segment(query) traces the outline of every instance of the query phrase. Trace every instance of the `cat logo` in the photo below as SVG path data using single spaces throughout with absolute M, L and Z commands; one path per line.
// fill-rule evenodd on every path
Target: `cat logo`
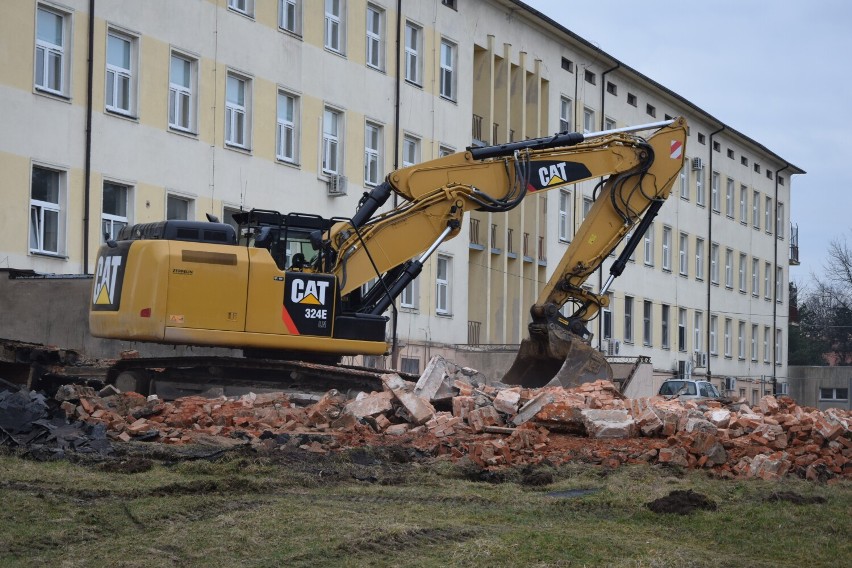
M 113 256 L 99 256 L 97 263 L 95 277 L 95 283 L 93 289 L 93 296 L 92 300 L 94 305 L 111 305 L 115 304 L 116 288 L 116 281 L 122 262 L 122 257 L 118 255 Z
M 330 283 L 329 281 L 311 280 L 306 281 L 298 278 L 294 278 L 292 283 L 291 292 L 291 301 L 294 303 L 316 305 L 325 305 L 326 301 L 326 292 Z
M 543 166 L 538 169 L 539 179 L 542 188 L 567 183 L 566 162 L 561 162 L 553 163 L 548 166 Z

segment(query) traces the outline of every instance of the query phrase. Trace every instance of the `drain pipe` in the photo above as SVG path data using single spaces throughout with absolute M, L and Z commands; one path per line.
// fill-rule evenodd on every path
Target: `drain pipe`
M 401 82 L 401 60 L 400 51 L 402 47 L 402 31 L 403 27 L 402 6 L 402 0 L 397 0 L 396 56 L 395 65 L 394 122 L 394 141 L 393 166 L 394 172 L 399 166 L 399 147 L 400 141 L 399 130 L 400 126 Z M 391 354 L 391 367 L 394 369 L 398 368 L 399 354 L 397 330 L 398 324 L 398 315 L 395 308 L 391 312 L 392 343 Z M 398 196 L 396 192 L 392 193 L 392 204 L 395 209 L 398 204 Z
M 600 123 L 601 127 L 601 131 L 607 130 L 605 124 L 605 106 L 606 84 L 605 79 L 606 75 L 620 68 L 622 63 L 617 62 L 615 66 L 601 73 L 601 119 Z M 603 317 L 597 317 L 597 344 L 599 351 L 602 345 L 602 335 Z M 603 266 L 602 263 L 598 270 L 598 289 L 603 295 Z M 578 72 L 575 75 L 575 102 L 576 100 L 576 86 L 578 78 Z
M 89 238 L 90 216 L 89 212 L 90 206 L 91 179 L 92 132 L 93 100 L 93 76 L 94 26 L 95 0 L 89 0 L 88 37 L 87 88 L 85 150 L 84 181 L 84 205 L 83 228 L 83 274 L 89 274 Z
M 708 234 L 707 238 L 708 244 L 707 254 L 706 279 L 707 293 L 706 304 L 707 308 L 706 315 L 705 335 L 707 344 L 707 379 L 709 382 L 712 378 L 711 361 L 709 350 L 709 345 L 711 314 L 711 295 L 712 291 L 711 276 L 709 272 L 709 266 L 713 243 L 712 237 L 713 233 L 712 228 L 713 210 L 712 212 L 712 201 L 707 208 L 708 214 Z M 709 151 L 708 168 L 710 171 L 711 195 L 712 193 L 713 157 L 714 156 L 713 141 L 714 137 L 725 130 L 727 126 L 723 125 L 718 129 L 709 135 Z M 708 192 L 705 185 L 705 199 Z
M 775 288 L 773 302 L 773 332 L 776 336 L 773 345 L 772 387 L 772 393 L 774 397 L 777 393 L 777 365 L 779 360 L 777 334 L 777 324 L 779 295 L 778 276 L 778 265 L 779 247 L 777 235 L 778 235 L 778 201 L 779 187 L 778 174 L 783 171 L 789 168 L 790 164 L 785 162 L 785 166 L 775 171 L 774 182 L 775 227 L 774 235 L 774 258 L 773 267 L 775 271 Z

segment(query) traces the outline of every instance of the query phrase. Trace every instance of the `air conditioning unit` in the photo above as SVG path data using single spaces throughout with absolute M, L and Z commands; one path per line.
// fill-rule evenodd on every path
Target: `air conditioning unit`
M 608 348 L 608 355 L 614 356 L 619 354 L 620 348 L 620 340 L 610 340 Z
M 694 157 L 692 160 L 692 168 L 690 168 L 694 171 L 699 171 L 703 169 L 704 167 L 702 159 L 699 157 Z
M 695 355 L 695 366 L 698 368 L 707 368 L 708 363 L 707 360 L 707 352 L 697 352 Z
M 734 377 L 725 377 L 724 380 L 724 390 L 727 391 L 734 391 L 736 388 L 736 378 Z
M 333 197 L 344 196 L 347 194 L 347 178 L 342 175 L 331 174 L 327 182 L 327 189 L 328 195 Z

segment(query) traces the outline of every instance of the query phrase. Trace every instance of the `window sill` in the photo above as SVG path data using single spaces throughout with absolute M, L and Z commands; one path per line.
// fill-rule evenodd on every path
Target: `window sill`
M 339 57 L 346 59 L 346 54 L 343 52 L 334 49 L 328 46 L 324 45 L 324 49 L 326 52 Z
M 440 99 L 453 104 L 457 105 L 458 103 L 456 99 L 448 97 L 443 95 L 439 95 Z
M 133 122 L 138 124 L 139 120 L 137 116 L 131 113 L 128 113 L 121 111 L 108 108 L 103 109 L 108 116 L 112 116 Z
M 423 89 L 423 88 L 422 84 L 417 83 L 408 79 L 404 79 L 405 83 L 414 87 L 421 89 Z
M 453 314 L 449 312 L 437 312 L 436 310 L 436 316 L 439 317 L 451 319 L 453 316 Z
M 224 148 L 238 152 L 247 155 L 251 155 L 252 153 L 251 148 L 240 146 L 226 142 L 224 144 Z
M 34 93 L 43 96 L 47 98 L 69 103 L 72 101 L 71 96 L 64 93 L 57 92 L 45 89 L 38 86 L 34 86 Z
M 486 248 L 482 245 L 474 243 L 469 243 L 469 248 L 473 250 L 482 251 L 486 250 L 484 249 Z
M 228 9 L 229 13 L 233 13 L 248 19 L 252 21 L 256 21 L 254 15 L 247 12 L 244 12 L 229 6 Z
M 190 130 L 185 130 L 177 127 L 169 126 L 168 131 L 173 134 L 179 135 L 194 140 L 198 140 L 198 132 Z
M 29 252 L 30 255 L 35 256 L 54 259 L 59 260 L 68 260 L 68 256 L 63 254 L 47 252 L 43 251 L 31 250 Z
M 301 33 L 294 31 L 288 30 L 279 26 L 277 30 L 287 36 L 291 37 L 300 41 L 303 41 L 303 37 Z
M 301 169 L 301 165 L 299 162 L 284 160 L 280 158 L 276 157 L 276 162 L 277 164 L 297 169 Z

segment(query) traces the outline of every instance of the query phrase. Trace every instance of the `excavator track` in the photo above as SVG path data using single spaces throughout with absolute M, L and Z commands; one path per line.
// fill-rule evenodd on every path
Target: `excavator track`
M 304 361 L 203 356 L 198 357 L 149 358 L 127 359 L 116 361 L 107 372 L 106 382 L 123 391 L 134 391 L 143 394 L 157 394 L 162 398 L 173 398 L 190 394 L 223 395 L 237 395 L 260 390 L 278 390 L 303 395 L 308 400 L 332 389 L 344 392 L 352 390 L 374 391 L 383 389 L 381 375 L 393 372 L 410 381 L 415 381 L 420 377 L 412 374 L 395 371 L 337 364 L 323 364 Z

